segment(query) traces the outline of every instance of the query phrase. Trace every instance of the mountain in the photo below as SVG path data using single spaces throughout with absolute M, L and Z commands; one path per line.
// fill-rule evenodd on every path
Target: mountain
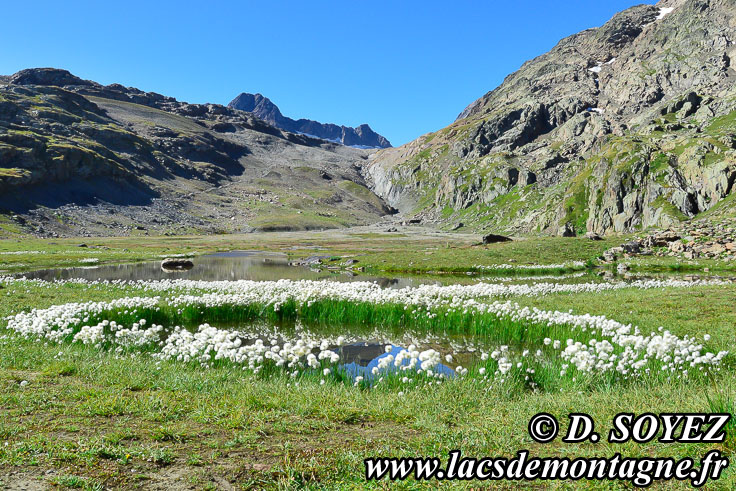
M 42 236 L 242 232 L 253 230 L 288 230 L 326 228 L 370 223 L 392 210 L 367 188 L 356 163 L 365 160 L 369 152 L 278 129 L 249 113 L 215 104 L 188 104 L 169 97 L 116 84 L 106 86 L 79 78 L 65 70 L 47 68 L 26 70 L 0 78 L 0 235 L 25 231 Z
M 321 123 L 306 119 L 294 120 L 282 115 L 278 107 L 271 101 L 260 94 L 241 93 L 229 103 L 228 107 L 249 112 L 281 129 L 291 132 L 305 134 L 329 141 L 340 143 L 344 145 L 365 148 L 386 148 L 391 147 L 390 142 L 384 137 L 374 132 L 366 123 L 355 128 Z
M 373 190 L 400 212 L 448 227 L 462 221 L 468 228 L 524 234 L 562 234 L 629 232 L 650 227 L 665 227 L 694 218 L 733 215 L 736 208 L 733 190 L 736 177 L 736 0 L 664 0 L 655 5 L 639 5 L 619 13 L 601 27 L 586 30 L 561 40 L 551 51 L 529 61 L 497 87 L 465 108 L 452 125 L 397 148 L 381 150 L 370 158 L 363 170 Z

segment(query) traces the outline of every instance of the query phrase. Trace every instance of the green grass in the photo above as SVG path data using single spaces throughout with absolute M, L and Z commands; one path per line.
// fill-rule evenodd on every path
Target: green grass
M 588 412 L 604 430 L 617 412 L 709 411 L 714 404 L 728 404 L 728 389 L 736 380 L 730 369 L 711 380 L 638 384 L 620 387 L 602 385 L 593 389 L 576 387 L 553 393 L 533 393 L 511 385 L 480 395 L 478 381 L 471 378 L 429 389 L 409 390 L 403 397 L 393 388 L 362 390 L 339 384 L 322 386 L 306 377 L 296 388 L 283 378 L 255 379 L 243 376 L 241 370 L 225 365 L 207 370 L 192 365 L 151 360 L 145 357 L 117 359 L 113 354 L 78 345 L 46 345 L 11 337 L 0 342 L 0 434 L 9 447 L 0 447 L 0 476 L 7 470 L 51 469 L 68 482 L 98 483 L 105 487 L 130 487 L 163 479 L 170 474 L 183 475 L 205 487 L 216 475 L 245 487 L 363 487 L 363 458 L 375 455 L 445 457 L 451 449 L 460 448 L 465 456 L 510 456 L 523 447 L 536 455 L 609 456 L 618 451 L 627 456 L 699 456 L 715 446 L 694 444 L 564 444 L 557 441 L 546 446 L 533 443 L 525 427 L 532 415 L 545 410 L 559 418 L 565 429 L 566 414 L 572 411 Z M 681 335 L 711 332 L 713 347 L 733 348 L 734 311 L 730 308 L 736 289 L 711 287 L 690 291 L 620 291 L 597 295 L 563 295 L 519 300 L 528 304 L 574 311 L 603 313 L 650 328 L 662 324 Z M 92 286 L 66 285 L 52 288 L 34 287 L 0 296 L 0 313 L 74 300 L 100 300 L 127 294 L 124 290 Z M 718 486 L 734 485 L 735 475 L 729 470 Z M 433 485 L 409 481 L 399 487 L 424 488 Z M 28 386 L 20 387 L 20 380 L 30 380 Z M 466 487 L 461 481 L 449 487 Z

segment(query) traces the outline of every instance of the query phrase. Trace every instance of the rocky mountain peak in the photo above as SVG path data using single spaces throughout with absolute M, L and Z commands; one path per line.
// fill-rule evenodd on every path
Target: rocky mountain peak
M 277 121 L 284 118 L 279 109 L 271 100 L 259 93 L 255 94 L 245 93 L 240 93 L 229 105 L 230 107 L 244 111 L 254 113 L 263 119 L 269 121 Z
M 277 127 L 288 131 L 305 134 L 349 146 L 372 148 L 384 148 L 391 147 L 390 142 L 384 137 L 373 131 L 368 124 L 363 124 L 356 128 L 321 123 L 307 119 L 296 120 L 283 116 L 278 107 L 269 99 L 260 94 L 241 93 L 227 105 L 232 108 L 252 113 L 259 118 L 272 124 Z

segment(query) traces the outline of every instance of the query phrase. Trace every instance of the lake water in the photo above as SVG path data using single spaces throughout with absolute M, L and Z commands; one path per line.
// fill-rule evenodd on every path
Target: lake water
M 707 275 L 694 276 L 674 273 L 666 274 L 600 276 L 588 271 L 561 275 L 551 274 L 526 274 L 466 275 L 427 275 L 423 276 L 375 275 L 291 265 L 286 254 L 255 251 L 230 251 L 190 258 L 195 266 L 189 271 L 166 271 L 161 268 L 161 261 L 50 269 L 21 273 L 14 276 L 51 281 L 70 279 L 144 281 L 176 278 L 207 281 L 227 281 L 238 280 L 271 281 L 282 279 L 300 280 L 365 281 L 376 282 L 384 288 L 401 288 L 423 284 L 464 284 L 481 282 L 528 283 L 544 282 L 565 283 L 582 283 L 675 277 L 683 280 L 714 277 Z
M 242 280 L 265 281 L 282 279 L 303 280 L 364 281 L 376 281 L 384 287 L 400 288 L 419 284 L 434 283 L 438 280 L 364 275 L 357 275 L 343 271 L 313 269 L 306 266 L 291 266 L 286 254 L 268 253 L 253 251 L 232 251 L 190 258 L 195 266 L 189 271 L 164 271 L 161 267 L 161 261 L 80 267 L 49 269 L 24 273 L 17 275 L 32 279 L 52 280 L 83 279 L 92 281 L 99 280 L 126 280 L 130 281 L 143 280 L 183 279 L 209 281 L 221 281 Z

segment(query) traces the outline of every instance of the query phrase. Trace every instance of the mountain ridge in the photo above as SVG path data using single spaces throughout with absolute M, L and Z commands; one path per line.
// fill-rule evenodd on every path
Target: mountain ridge
M 369 152 L 281 130 L 246 112 L 215 104 L 191 104 L 158 94 L 116 84 L 104 85 L 81 79 L 65 70 L 50 68 L 26 69 L 0 80 L 0 234 L 24 232 L 40 236 L 212 233 L 247 232 L 257 230 L 297 230 L 332 228 L 371 223 L 392 210 L 368 189 L 355 163 L 366 158 Z
M 279 128 L 289 131 L 308 135 L 349 146 L 365 148 L 386 148 L 391 147 L 390 142 L 384 137 L 374 132 L 368 124 L 362 124 L 356 128 L 326 123 L 322 123 L 307 119 L 295 120 L 283 115 L 278 107 L 269 99 L 261 94 L 241 93 L 229 103 L 228 107 L 249 112 Z
M 639 5 L 618 13 L 602 27 L 587 29 L 561 40 L 552 50 L 526 62 L 494 89 L 467 106 L 451 125 L 396 148 L 380 150 L 363 168 L 374 192 L 400 211 L 449 228 L 460 221 L 472 229 L 527 234 L 623 233 L 650 227 L 665 227 L 709 213 L 732 213 L 730 198 L 736 176 L 736 72 L 733 68 L 736 2 L 732 0 L 664 0 L 655 5 Z

